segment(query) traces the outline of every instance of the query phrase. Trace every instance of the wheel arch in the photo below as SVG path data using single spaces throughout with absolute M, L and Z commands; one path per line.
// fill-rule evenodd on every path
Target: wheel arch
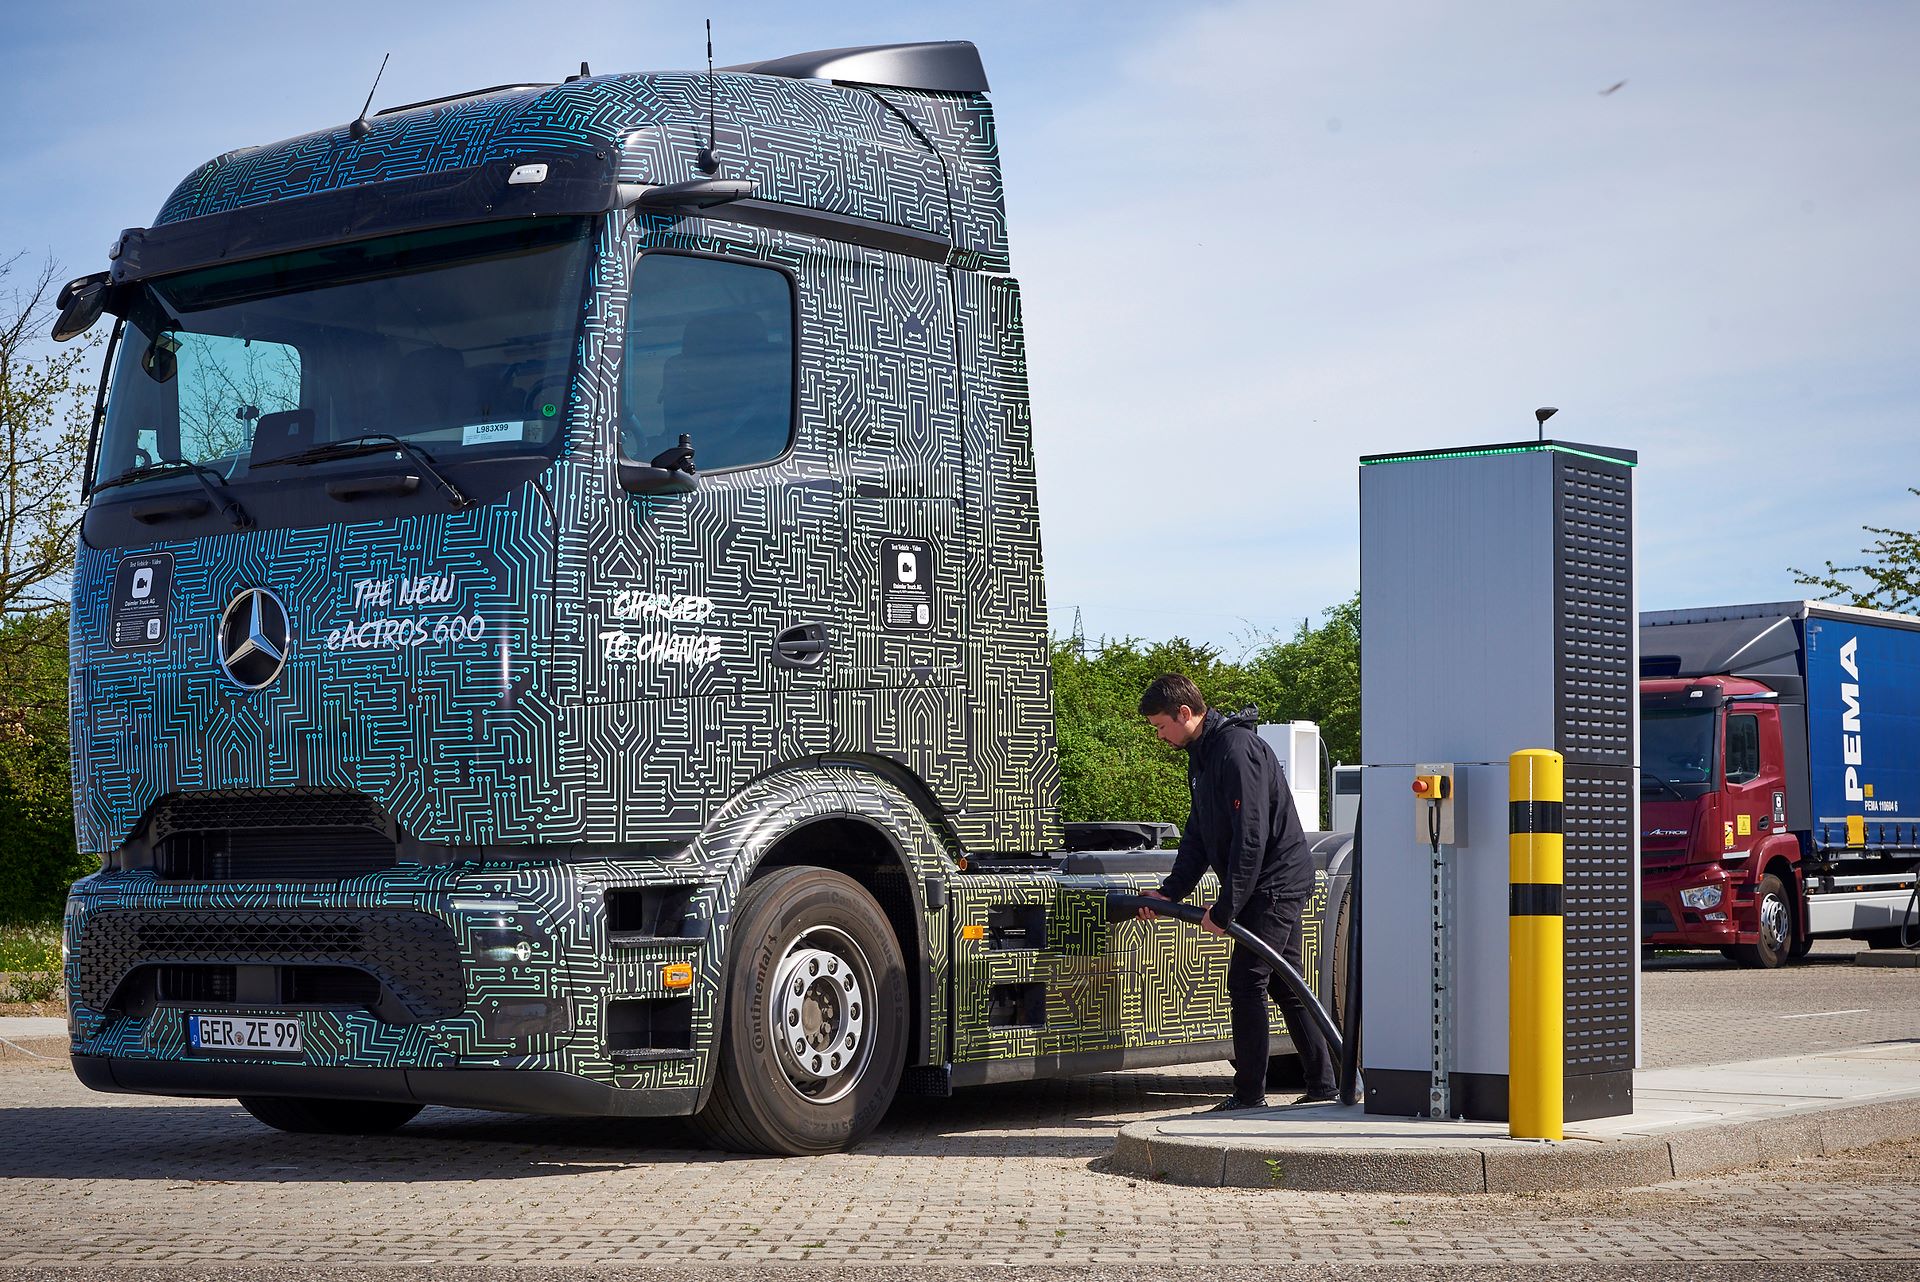
M 943 934 L 929 926 L 928 885 L 937 884 L 944 897 L 946 876 L 956 869 L 957 842 L 914 791 L 913 781 L 895 779 L 896 770 L 860 759 L 833 759 L 798 763 L 759 777 L 723 806 L 696 843 L 707 866 L 723 869 L 721 896 L 727 918 L 747 883 L 777 867 L 818 866 L 847 875 L 874 896 L 893 929 L 906 963 L 914 1010 L 907 1063 L 914 1066 L 929 1063 L 942 1051 L 938 1040 L 945 1030 L 948 949 Z M 716 1028 L 724 1006 L 724 985 L 716 1009 Z

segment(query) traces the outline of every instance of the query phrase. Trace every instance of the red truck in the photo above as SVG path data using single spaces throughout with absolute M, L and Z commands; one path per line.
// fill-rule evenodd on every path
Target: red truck
M 1641 693 L 1642 942 L 1645 947 L 1717 949 L 1746 967 L 1776 967 L 1804 955 L 1816 937 L 1855 938 L 1875 947 L 1900 947 L 1920 934 L 1914 889 L 1920 876 L 1920 618 L 1805 601 L 1641 614 Z

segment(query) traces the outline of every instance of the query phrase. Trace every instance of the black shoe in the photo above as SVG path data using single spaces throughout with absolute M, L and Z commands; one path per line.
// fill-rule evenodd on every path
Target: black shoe
M 1245 1101 L 1236 1096 L 1230 1096 L 1205 1111 L 1212 1113 L 1226 1113 L 1268 1108 L 1266 1099 L 1262 1097 L 1253 1101 Z
M 1337 1092 L 1322 1094 L 1309 1092 L 1292 1101 L 1295 1105 L 1319 1104 L 1336 1102 L 1339 1097 Z

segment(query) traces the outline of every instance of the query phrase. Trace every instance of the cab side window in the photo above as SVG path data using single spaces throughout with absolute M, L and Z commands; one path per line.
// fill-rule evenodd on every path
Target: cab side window
M 1728 718 L 1726 736 L 1726 781 L 1730 784 L 1746 783 L 1756 779 L 1760 772 L 1760 758 L 1758 718 L 1752 715 L 1735 715 Z
M 795 366 L 792 284 L 786 274 L 770 268 L 723 260 L 657 252 L 642 255 L 635 269 L 626 335 L 620 421 L 621 448 L 627 458 L 644 463 L 688 435 L 695 452 L 695 466 L 702 472 L 765 463 L 784 455 L 792 439 Z

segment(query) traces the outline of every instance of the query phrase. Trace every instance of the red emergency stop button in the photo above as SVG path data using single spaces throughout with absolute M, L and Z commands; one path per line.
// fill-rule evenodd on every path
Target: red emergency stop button
M 1412 790 L 1415 794 L 1425 796 L 1431 794 L 1433 790 L 1432 785 L 1428 777 L 1420 776 L 1413 779 Z

